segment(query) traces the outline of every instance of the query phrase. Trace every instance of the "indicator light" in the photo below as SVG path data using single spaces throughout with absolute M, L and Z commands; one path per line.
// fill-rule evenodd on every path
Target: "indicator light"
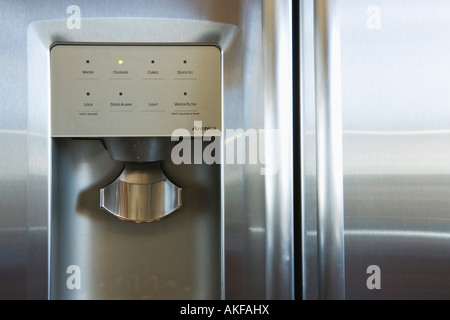
M 119 64 L 123 64 L 123 60 L 118 60 L 118 62 Z

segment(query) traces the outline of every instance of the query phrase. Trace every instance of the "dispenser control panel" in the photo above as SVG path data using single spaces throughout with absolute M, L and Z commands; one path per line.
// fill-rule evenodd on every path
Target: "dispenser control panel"
M 199 130 L 203 133 L 208 129 L 221 129 L 221 53 L 218 47 L 211 45 L 98 45 L 58 44 L 51 48 L 51 133 L 53 137 L 94 137 L 117 136 L 170 136 L 176 131 L 176 136 L 199 134 Z

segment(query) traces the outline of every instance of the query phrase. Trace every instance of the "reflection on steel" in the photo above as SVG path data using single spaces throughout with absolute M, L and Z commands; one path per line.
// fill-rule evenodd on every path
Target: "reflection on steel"
M 108 211 L 120 219 L 137 223 L 157 221 L 173 212 L 181 207 L 181 188 L 179 188 L 168 180 L 161 170 L 159 162 L 141 163 L 127 163 L 124 170 L 121 174 L 118 179 L 106 187 L 100 190 L 100 204 L 102 208 Z
M 266 164 L 270 167 L 276 164 L 277 172 L 271 172 L 265 176 L 266 199 L 266 232 L 266 297 L 270 299 L 291 299 L 294 295 L 293 236 L 292 167 L 293 169 L 292 132 L 292 48 L 290 43 L 292 26 L 291 12 L 292 6 L 291 1 L 270 0 L 263 2 L 263 49 L 264 79 L 265 129 L 278 129 L 278 135 L 272 134 L 266 138 L 264 147 Z
M 315 26 L 315 63 L 316 85 L 316 131 L 317 165 L 318 247 L 319 299 L 345 299 L 345 271 L 344 238 L 343 182 L 342 137 L 341 75 L 340 64 L 340 45 L 339 24 L 336 0 L 323 0 L 315 2 L 314 12 Z

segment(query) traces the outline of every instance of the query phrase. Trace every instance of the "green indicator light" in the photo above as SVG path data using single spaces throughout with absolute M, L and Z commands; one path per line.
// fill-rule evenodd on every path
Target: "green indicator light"
M 123 60 L 118 60 L 118 62 L 119 64 L 123 64 Z

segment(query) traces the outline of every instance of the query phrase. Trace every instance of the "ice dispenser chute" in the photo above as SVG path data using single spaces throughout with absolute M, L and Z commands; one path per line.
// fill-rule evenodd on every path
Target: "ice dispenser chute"
M 180 208 L 182 204 L 182 189 L 170 181 L 162 171 L 161 162 L 169 156 L 173 143 L 170 138 L 126 138 L 115 137 L 102 139 L 110 154 L 112 159 L 124 162 L 124 168 L 118 178 L 100 190 L 100 206 L 120 219 L 137 223 L 157 221 Z

